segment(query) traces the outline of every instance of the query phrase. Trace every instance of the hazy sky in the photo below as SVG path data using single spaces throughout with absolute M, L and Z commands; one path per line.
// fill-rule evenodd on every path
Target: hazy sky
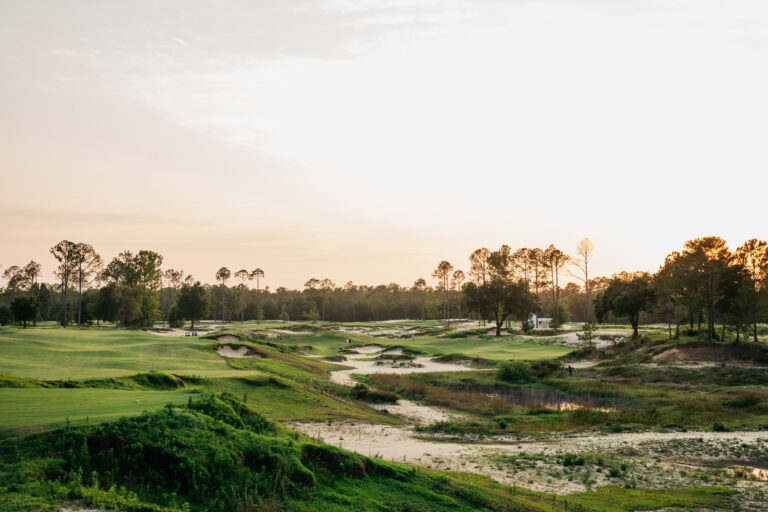
M 107 260 L 123 249 L 153 249 L 165 255 L 166 264 L 211 282 L 217 268 L 264 268 L 269 286 L 300 286 L 310 277 L 365 283 L 410 282 L 429 275 L 441 258 L 466 271 L 468 253 L 479 247 L 556 245 L 570 253 L 584 235 L 596 242 L 595 273 L 658 268 L 664 256 L 690 238 L 717 233 L 735 246 L 750 237 L 768 238 L 768 3 L 764 0 L 263 0 L 69 1 L 0 0 L 0 264 L 2 268 L 36 259 L 49 277 L 54 263 L 46 250 L 60 239 L 90 242 Z

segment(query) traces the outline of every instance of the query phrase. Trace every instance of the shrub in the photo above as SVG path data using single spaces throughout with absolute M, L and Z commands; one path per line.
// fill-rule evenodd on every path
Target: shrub
M 10 323 L 13 319 L 12 314 L 10 307 L 6 304 L 0 304 L 0 325 L 4 326 Z
M 585 464 L 585 460 L 583 456 L 574 454 L 566 454 L 563 458 L 563 463 L 562 461 L 563 466 L 582 466 Z
M 722 402 L 723 406 L 735 408 L 744 409 L 752 407 L 758 404 L 761 400 L 761 396 L 756 393 L 745 392 L 738 395 L 736 398 Z
M 359 383 L 352 388 L 352 395 L 357 399 L 375 403 L 396 403 L 399 398 L 397 394 L 381 390 L 372 390 L 364 384 Z
M 497 372 L 497 378 L 502 381 L 510 383 L 522 383 L 531 381 L 530 367 L 527 363 L 520 361 L 505 361 L 500 363 Z
M 185 320 L 181 312 L 177 306 L 173 305 L 169 311 L 169 315 L 168 322 L 170 327 L 175 328 L 181 328 L 185 324 Z
M 530 374 L 537 379 L 542 379 L 548 377 L 561 370 L 561 363 L 547 360 L 542 360 L 531 363 L 530 368 Z
M 728 432 L 731 430 L 718 421 L 715 421 L 712 426 L 712 430 L 716 432 Z

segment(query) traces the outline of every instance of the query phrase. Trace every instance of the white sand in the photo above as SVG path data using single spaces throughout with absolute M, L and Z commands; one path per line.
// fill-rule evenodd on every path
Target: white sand
M 232 358 L 263 358 L 263 356 L 256 354 L 248 354 L 248 348 L 244 346 L 235 349 L 228 345 L 224 345 L 217 348 L 217 353 L 223 357 Z

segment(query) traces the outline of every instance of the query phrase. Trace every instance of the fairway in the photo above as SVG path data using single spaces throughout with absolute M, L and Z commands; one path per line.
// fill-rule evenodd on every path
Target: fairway
M 209 348 L 215 341 L 189 337 L 170 337 L 134 331 L 92 328 L 87 329 L 47 327 L 21 329 L 10 327 L 0 327 L 0 372 L 26 377 L 48 380 L 58 379 L 71 380 L 125 376 L 153 370 L 160 370 L 170 373 L 211 377 L 240 375 L 250 373 L 235 370 L 229 367 L 224 359 Z
M 0 389 L 0 431 L 41 426 L 57 426 L 63 424 L 68 417 L 71 423 L 84 423 L 87 417 L 90 422 L 110 421 L 125 416 L 137 415 L 146 410 L 153 410 L 161 408 L 170 402 L 178 404 L 186 402 L 191 394 L 187 391 L 135 391 L 100 389 L 55 389 Z
M 507 338 L 490 339 L 472 338 L 447 338 L 425 337 L 401 343 L 424 351 L 430 354 L 450 354 L 459 353 L 471 357 L 477 357 L 495 360 L 507 360 L 511 359 L 526 360 L 555 359 L 569 353 L 574 349 L 558 345 L 546 345 L 513 341 Z

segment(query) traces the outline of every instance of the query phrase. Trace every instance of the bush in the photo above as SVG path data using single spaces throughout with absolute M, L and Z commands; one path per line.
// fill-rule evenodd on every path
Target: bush
M 562 368 L 560 363 L 547 360 L 542 360 L 530 364 L 530 374 L 537 379 L 542 379 L 548 377 L 561 370 Z
M 6 304 L 0 304 L 0 325 L 4 326 L 10 323 L 13 319 L 12 314 L 10 307 Z
M 531 381 L 530 367 L 527 363 L 520 361 L 505 361 L 500 363 L 497 372 L 497 378 L 502 381 L 510 383 L 523 383 Z
M 182 315 L 178 307 L 175 305 L 170 308 L 168 322 L 170 327 L 175 328 L 181 328 L 185 324 L 185 320 Z
M 397 394 L 381 390 L 372 390 L 365 385 L 360 383 L 359 383 L 353 387 L 352 394 L 355 398 L 369 402 L 376 403 L 396 403 L 400 397 Z
M 756 393 L 749 392 L 745 392 L 740 394 L 733 399 L 721 402 L 723 406 L 740 409 L 744 409 L 752 407 L 758 404 L 761 400 L 761 396 Z
M 563 458 L 563 463 L 562 461 L 563 466 L 583 466 L 585 463 L 585 459 L 583 456 L 574 454 L 566 454 Z
M 712 430 L 715 432 L 728 432 L 731 430 L 718 421 L 713 422 Z

